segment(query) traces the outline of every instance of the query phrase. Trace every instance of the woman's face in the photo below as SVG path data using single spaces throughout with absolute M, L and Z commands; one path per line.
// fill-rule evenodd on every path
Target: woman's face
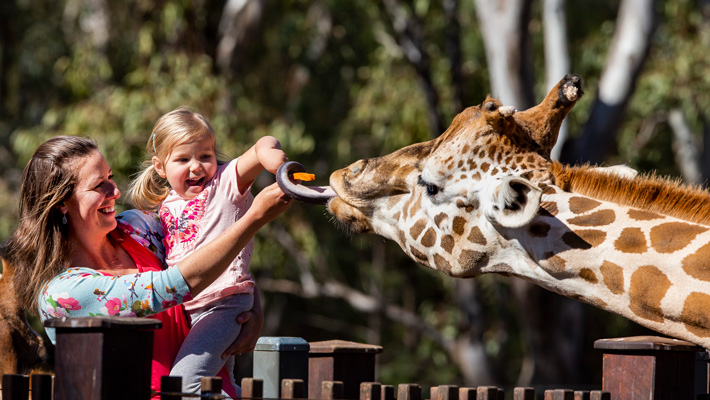
M 106 235 L 117 226 L 114 206 L 116 201 L 120 196 L 120 192 L 113 180 L 113 173 L 101 152 L 96 151 L 87 156 L 74 161 L 77 177 L 74 191 L 70 198 L 64 202 L 71 235 L 90 238 L 94 235 Z

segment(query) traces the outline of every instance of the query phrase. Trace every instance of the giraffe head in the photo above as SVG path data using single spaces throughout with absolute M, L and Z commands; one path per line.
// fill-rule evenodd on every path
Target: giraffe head
M 500 247 L 498 231 L 524 226 L 538 214 L 542 190 L 538 184 L 548 179 L 551 147 L 555 144 L 562 120 L 582 95 L 581 78 L 567 75 L 540 104 L 521 113 L 489 96 L 481 105 L 468 108 L 455 117 L 450 127 L 439 137 L 430 141 L 411 145 L 381 157 L 361 160 L 333 173 L 330 178 L 331 187 L 338 196 L 328 202 L 328 210 L 347 228 L 360 233 L 374 233 L 395 241 L 414 261 L 456 277 L 469 277 L 490 271 L 501 272 L 494 267 L 506 264 L 497 251 Z

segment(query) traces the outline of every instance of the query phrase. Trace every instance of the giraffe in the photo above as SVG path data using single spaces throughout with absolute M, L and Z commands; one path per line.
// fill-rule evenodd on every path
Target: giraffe
M 0 292 L 2 296 L 0 300 L 0 376 L 6 374 L 27 374 L 34 370 L 41 371 L 48 370 L 52 360 L 52 353 L 53 347 L 31 328 L 27 321 L 23 308 L 19 305 L 14 295 L 12 280 L 13 268 L 2 259 L 3 272 L 0 276 Z
M 557 293 L 626 317 L 654 331 L 710 348 L 710 193 L 653 176 L 638 176 L 624 168 L 601 169 L 593 166 L 567 166 L 550 160 L 550 152 L 556 141 L 561 122 L 583 94 L 581 77 L 568 74 L 536 107 L 520 112 L 489 96 L 481 105 L 468 108 L 455 117 L 450 127 L 436 139 L 407 146 L 390 154 L 356 162 L 331 174 L 328 195 L 327 210 L 346 228 L 359 233 L 373 233 L 395 241 L 408 256 L 420 264 L 457 278 L 471 278 L 488 272 L 518 277 Z

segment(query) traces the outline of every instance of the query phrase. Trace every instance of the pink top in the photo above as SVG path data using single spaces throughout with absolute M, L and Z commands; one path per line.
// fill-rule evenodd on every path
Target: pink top
M 253 201 L 249 186 L 244 193 L 239 193 L 236 171 L 237 158 L 218 167 L 216 174 L 199 195 L 191 200 L 181 197 L 172 189 L 160 207 L 159 214 L 163 229 L 167 265 L 172 268 L 196 249 L 214 239 L 243 215 L 251 205 Z M 192 300 L 184 303 L 185 307 L 188 311 L 198 309 L 229 295 L 240 293 L 253 293 L 255 283 L 249 272 L 249 264 L 253 250 L 253 240 L 251 240 L 222 275 Z

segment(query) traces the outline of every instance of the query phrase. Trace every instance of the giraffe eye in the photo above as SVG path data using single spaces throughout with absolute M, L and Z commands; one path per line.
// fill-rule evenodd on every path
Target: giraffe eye
M 433 184 L 427 182 L 422 179 L 421 174 L 418 178 L 418 184 L 424 186 L 426 189 L 428 195 L 430 196 L 434 196 L 440 191 L 439 187 Z

